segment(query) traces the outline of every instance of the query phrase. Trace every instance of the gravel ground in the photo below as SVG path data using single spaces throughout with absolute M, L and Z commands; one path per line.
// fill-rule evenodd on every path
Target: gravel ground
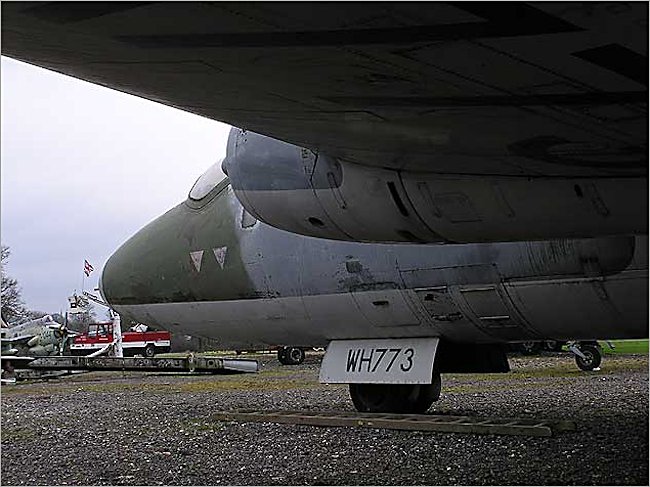
M 486 417 L 533 417 L 551 419 L 573 419 L 579 430 L 547 438 L 395 431 L 357 428 L 329 428 L 272 424 L 220 422 L 210 418 L 213 412 L 237 408 L 353 411 L 345 386 L 318 385 L 317 378 L 320 355 L 313 353 L 301 367 L 280 366 L 269 354 L 260 357 L 263 369 L 259 375 L 215 376 L 190 376 L 131 373 L 91 373 L 37 383 L 22 383 L 2 387 L 1 485 L 316 485 L 452 485 L 541 485 L 576 484 L 581 485 L 648 484 L 648 357 L 631 355 L 606 357 L 599 372 L 581 373 L 567 354 L 511 359 L 512 373 L 501 375 L 443 375 L 443 395 L 435 407 L 435 412 Z

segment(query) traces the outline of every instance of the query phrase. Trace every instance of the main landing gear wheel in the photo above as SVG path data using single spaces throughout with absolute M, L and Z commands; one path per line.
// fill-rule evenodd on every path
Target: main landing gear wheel
M 299 365 L 304 361 L 305 357 L 305 353 L 303 349 L 296 347 L 281 347 L 278 351 L 278 359 L 281 364 L 286 365 Z
M 577 365 L 581 370 L 586 371 L 591 371 L 599 367 L 602 360 L 602 356 L 600 351 L 598 347 L 594 345 L 581 345 L 579 348 L 584 356 L 584 358 L 577 355 L 575 356 L 575 360 Z
M 441 384 L 439 372 L 434 372 L 432 384 L 349 384 L 350 395 L 355 408 L 360 412 L 411 414 L 424 414 L 440 396 Z

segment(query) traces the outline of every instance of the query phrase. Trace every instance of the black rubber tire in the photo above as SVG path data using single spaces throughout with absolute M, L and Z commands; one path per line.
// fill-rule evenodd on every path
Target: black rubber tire
M 156 352 L 155 347 L 153 344 L 148 344 L 145 348 L 143 352 L 143 356 L 146 358 L 152 358 L 154 357 Z
M 584 371 L 590 371 L 595 369 L 599 367 L 602 361 L 602 356 L 600 351 L 598 347 L 591 345 L 580 345 L 580 350 L 586 357 L 586 359 L 576 355 L 575 358 L 576 363 L 579 368 Z
M 440 396 L 441 383 L 439 373 L 434 373 L 433 384 L 412 385 L 390 384 L 349 384 L 350 396 L 355 407 L 359 412 L 382 413 L 411 414 L 424 414 Z
M 434 370 L 433 381 L 431 385 L 421 385 L 419 394 L 417 399 L 413 405 L 412 410 L 412 414 L 424 414 L 432 405 L 435 402 L 439 399 L 441 390 L 441 381 L 440 374 Z
M 303 349 L 296 347 L 284 347 L 284 361 L 280 361 L 285 365 L 298 365 L 304 362 L 305 357 L 305 353 Z
M 277 351 L 277 358 L 279 362 L 283 365 L 287 365 L 286 360 L 286 347 L 280 347 Z

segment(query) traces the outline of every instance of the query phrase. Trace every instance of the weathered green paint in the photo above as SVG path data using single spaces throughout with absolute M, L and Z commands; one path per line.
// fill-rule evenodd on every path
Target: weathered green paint
M 237 232 L 239 226 L 235 212 L 238 207 L 231 205 L 234 198 L 228 197 L 231 190 L 226 181 L 218 185 L 202 202 L 185 201 L 150 223 L 121 246 L 107 262 L 102 275 L 102 285 L 108 301 L 115 305 L 205 301 L 243 299 L 255 296 L 255 290 L 242 262 Z M 227 252 L 223 270 L 219 265 L 212 249 L 227 246 Z M 200 271 L 197 271 L 190 258 L 190 252 L 204 250 Z

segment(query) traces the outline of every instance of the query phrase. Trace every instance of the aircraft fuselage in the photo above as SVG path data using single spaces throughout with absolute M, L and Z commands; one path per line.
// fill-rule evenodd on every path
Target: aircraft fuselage
M 333 339 L 434 336 L 456 342 L 488 343 L 523 340 L 558 339 L 637 338 L 647 336 L 648 259 L 646 237 L 623 236 L 577 240 L 449 245 L 377 244 L 345 242 L 300 236 L 264 224 L 245 212 L 226 180 L 199 201 L 188 199 L 145 227 L 121 247 L 106 264 L 101 281 L 104 297 L 122 316 L 177 332 L 220 339 L 224 346 L 243 348 L 271 345 L 324 346 Z

